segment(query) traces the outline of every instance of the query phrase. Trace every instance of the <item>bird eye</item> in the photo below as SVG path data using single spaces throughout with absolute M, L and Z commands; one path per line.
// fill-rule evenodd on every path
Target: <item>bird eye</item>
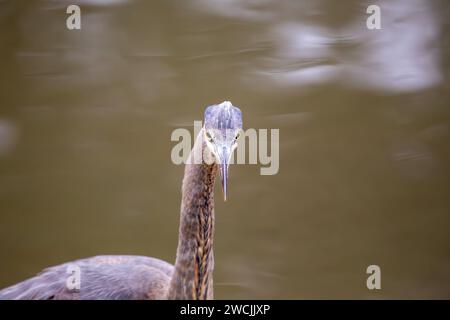
M 206 130 L 205 135 L 208 141 L 212 143 L 213 142 L 213 138 L 209 132 L 207 131 Z
M 240 130 L 239 132 L 237 132 L 235 139 L 236 141 L 240 138 L 241 134 Z

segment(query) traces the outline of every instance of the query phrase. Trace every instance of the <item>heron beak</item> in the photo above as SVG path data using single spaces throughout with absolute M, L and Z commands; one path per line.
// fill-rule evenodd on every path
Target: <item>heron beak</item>
M 227 188 L 228 176 L 229 156 L 229 152 L 227 152 L 225 147 L 221 156 L 220 167 L 222 189 L 224 197 L 224 201 L 226 201 L 227 197 Z

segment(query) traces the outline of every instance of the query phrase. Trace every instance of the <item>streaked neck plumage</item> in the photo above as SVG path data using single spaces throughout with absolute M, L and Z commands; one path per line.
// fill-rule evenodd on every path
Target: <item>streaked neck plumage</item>
M 182 194 L 178 248 L 174 271 L 168 291 L 168 299 L 189 299 L 196 300 L 213 299 L 213 271 L 214 267 L 213 246 L 214 224 L 214 185 L 219 166 L 214 163 L 210 165 L 203 162 L 199 164 L 194 164 L 194 154 L 201 156 L 206 147 L 203 137 L 203 129 L 196 140 L 186 165 L 182 188 Z

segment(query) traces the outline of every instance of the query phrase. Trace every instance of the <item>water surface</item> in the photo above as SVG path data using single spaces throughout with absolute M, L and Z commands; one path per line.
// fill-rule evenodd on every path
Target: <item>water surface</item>
M 309 298 L 446 298 L 450 297 L 450 182 L 449 7 L 447 1 L 376 1 L 382 7 L 382 30 L 369 31 L 366 27 L 368 1 L 243 1 L 237 0 L 151 1 L 78 0 L 82 13 L 82 30 L 69 32 L 65 26 L 67 1 L 0 1 L 0 288 L 29 277 L 48 265 L 99 254 L 133 254 L 154 256 L 173 262 L 177 243 L 180 191 L 183 167 L 172 164 L 170 134 L 177 127 L 194 125 L 207 105 L 228 100 L 241 107 L 246 128 L 280 128 L 280 171 L 275 176 L 260 176 L 260 165 L 241 165 L 230 168 L 229 201 L 216 200 L 215 273 L 216 298 L 298 299 Z M 366 268 L 375 263 L 382 269 L 382 290 L 374 292 L 366 289 Z

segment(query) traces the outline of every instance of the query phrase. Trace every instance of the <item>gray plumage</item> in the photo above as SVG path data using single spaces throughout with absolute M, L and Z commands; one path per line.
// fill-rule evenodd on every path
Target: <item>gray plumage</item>
M 173 266 L 167 262 L 154 258 L 139 256 L 111 256 L 97 256 L 90 258 L 78 260 L 47 268 L 36 276 L 20 283 L 0 291 L 0 299 L 67 300 L 79 299 L 84 300 L 128 300 L 157 299 L 166 295 L 167 285 L 173 273 Z M 73 274 L 69 272 L 74 266 L 80 268 L 80 289 L 68 289 L 67 280 Z
M 0 291 L 0 300 L 11 299 L 50 299 L 61 300 L 72 299 L 95 300 L 190 299 L 213 299 L 213 273 L 214 265 L 213 246 L 214 224 L 214 185 L 217 173 L 220 172 L 225 198 L 227 183 L 229 158 L 236 147 L 236 141 L 242 126 L 242 118 L 240 110 L 227 101 L 220 104 L 208 107 L 205 112 L 205 125 L 197 138 L 186 166 L 182 189 L 179 236 L 175 266 L 155 258 L 139 256 L 98 256 L 74 261 L 45 269 L 36 276 Z M 75 288 L 67 282 L 73 275 L 74 267 L 79 271 L 80 286 Z M 195 151 L 215 160 L 213 163 L 203 161 L 196 163 L 192 159 Z

